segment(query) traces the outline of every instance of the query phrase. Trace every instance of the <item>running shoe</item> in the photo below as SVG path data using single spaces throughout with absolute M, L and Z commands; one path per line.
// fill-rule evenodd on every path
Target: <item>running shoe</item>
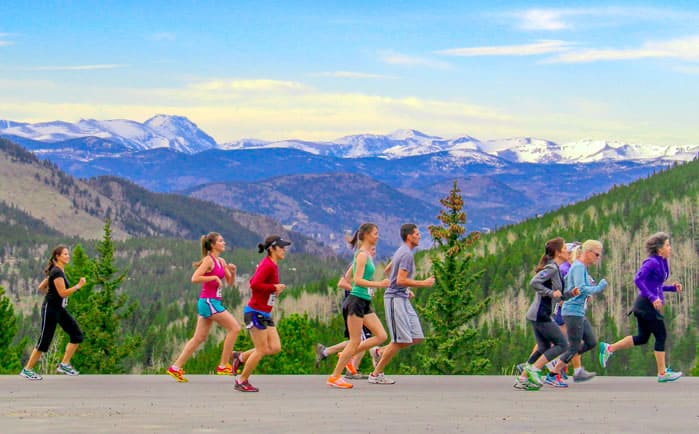
M 360 373 L 362 372 L 357 371 L 355 374 L 347 373 L 344 376 L 345 379 L 352 380 L 358 380 L 367 379 L 368 377 L 367 375 Z
M 358 372 L 358 371 L 354 365 L 351 360 L 346 364 L 346 366 L 345 367 L 348 373 L 352 375 L 356 375 Z
M 582 367 L 580 373 L 575 373 L 573 377 L 575 383 L 576 382 L 583 382 L 588 381 L 595 377 L 596 376 L 596 372 L 591 372 L 587 371 L 583 368 Z
M 224 367 L 218 366 L 216 368 L 215 374 L 218 375 L 233 375 L 232 365 L 227 363 Z
M 231 363 L 232 363 L 231 367 L 232 375 L 236 375 L 240 373 L 240 367 L 242 363 L 241 358 L 240 360 L 241 353 L 237 351 L 233 351 L 231 357 Z
M 326 384 L 331 387 L 343 389 L 349 389 L 353 387 L 353 384 L 346 381 L 340 376 L 331 376 L 326 379 Z
M 247 380 L 242 382 L 240 382 L 236 379 L 234 387 L 234 389 L 243 392 L 257 392 L 260 390 L 259 389 L 250 384 Z
M 59 363 L 57 367 L 56 371 L 63 374 L 71 376 L 75 376 L 79 375 L 79 372 L 73 368 L 70 364 Z
M 560 388 L 564 388 L 568 387 L 568 384 L 564 382 L 559 374 L 548 373 L 545 379 L 545 383 L 554 387 Z
M 44 378 L 38 374 L 34 371 L 30 369 L 23 368 L 20 373 L 19 375 L 29 380 L 41 380 Z
M 543 381 L 540 376 L 540 370 L 537 370 L 533 365 L 527 364 L 524 370 L 528 379 L 530 382 L 539 386 L 543 385 Z
M 318 343 L 316 346 L 316 355 L 315 364 L 316 368 L 319 368 L 320 364 L 321 361 L 327 358 L 325 354 L 326 347 L 322 344 Z
M 606 368 L 608 360 L 612 355 L 613 353 L 609 351 L 609 349 L 610 345 L 604 342 L 600 342 L 599 349 L 599 361 L 600 365 L 604 368 Z
M 670 382 L 678 380 L 683 375 L 682 372 L 675 372 L 673 371 L 669 368 L 667 368 L 665 373 L 660 375 L 658 375 L 657 381 L 661 383 Z
M 518 376 L 513 386 L 514 388 L 518 390 L 531 391 L 537 391 L 542 387 L 531 383 L 528 379 L 519 377 Z
M 370 348 L 370 354 L 372 358 L 372 363 L 375 368 L 381 359 L 380 350 L 378 346 L 377 346 Z
M 386 385 L 391 384 L 395 384 L 395 380 L 388 378 L 384 376 L 384 373 L 379 373 L 379 374 L 375 376 L 371 373 L 368 378 L 368 383 L 375 384 L 384 384 Z
M 184 383 L 189 382 L 187 381 L 189 380 L 184 377 L 185 371 L 181 368 L 176 370 L 171 366 L 167 369 L 167 373 L 174 378 L 179 382 Z

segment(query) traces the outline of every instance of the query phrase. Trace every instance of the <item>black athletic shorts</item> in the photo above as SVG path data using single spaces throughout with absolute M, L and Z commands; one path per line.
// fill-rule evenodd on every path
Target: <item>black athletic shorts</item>
M 372 308 L 370 300 L 366 300 L 350 294 L 343 302 L 343 314 L 347 317 L 350 315 L 354 315 L 358 317 L 362 318 L 366 315 L 374 312 Z

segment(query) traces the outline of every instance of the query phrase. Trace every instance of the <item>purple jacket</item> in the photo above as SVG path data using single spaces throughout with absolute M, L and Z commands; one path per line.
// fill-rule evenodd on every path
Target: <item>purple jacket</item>
M 653 255 L 644 260 L 635 277 L 635 283 L 639 290 L 639 296 L 646 298 L 652 303 L 659 298 L 664 304 L 664 298 L 663 291 L 677 292 L 674 285 L 662 285 L 669 277 L 670 272 L 668 263 L 666 259 L 658 255 Z

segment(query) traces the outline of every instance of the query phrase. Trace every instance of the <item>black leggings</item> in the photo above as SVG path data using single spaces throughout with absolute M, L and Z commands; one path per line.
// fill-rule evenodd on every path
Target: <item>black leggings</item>
M 597 342 L 590 323 L 585 317 L 573 316 L 563 316 L 566 326 L 568 337 L 569 346 L 567 351 L 561 355 L 560 359 L 565 363 L 569 363 L 576 354 L 582 354 L 595 347 Z
M 647 343 L 651 334 L 655 337 L 654 350 L 658 352 L 665 352 L 665 343 L 667 335 L 664 320 L 656 318 L 650 319 L 645 319 L 635 314 L 638 324 L 638 334 L 633 337 L 634 346 L 643 345 Z
M 550 320 L 548 321 L 530 321 L 532 325 L 537 345 L 537 349 L 529 356 L 528 363 L 532 364 L 536 361 L 543 354 L 547 361 L 551 361 L 568 349 L 568 343 L 559 326 Z
M 66 309 L 61 306 L 55 306 L 48 303 L 44 302 L 42 306 L 42 319 L 41 334 L 38 342 L 36 346 L 37 350 L 43 352 L 47 352 L 53 339 L 57 324 L 70 336 L 70 343 L 77 344 L 83 342 L 83 335 L 77 323 L 72 316 L 68 313 Z

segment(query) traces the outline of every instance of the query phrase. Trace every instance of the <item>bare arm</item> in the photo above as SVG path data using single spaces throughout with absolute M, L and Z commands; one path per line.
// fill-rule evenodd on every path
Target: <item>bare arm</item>
M 403 269 L 399 269 L 396 280 L 396 285 L 400 287 L 429 287 L 433 286 L 435 281 L 434 277 L 422 280 L 416 280 L 408 278 L 408 271 Z
M 86 280 L 84 277 L 81 277 L 78 283 L 72 287 L 68 288 L 65 287 L 65 280 L 61 277 L 56 277 L 53 282 L 60 297 L 64 298 L 72 294 L 82 287 L 85 284 Z
M 232 286 L 235 282 L 237 267 L 235 264 L 227 264 L 223 258 L 219 258 L 223 265 L 225 274 L 225 278 L 227 285 Z
M 197 268 L 193 274 L 191 280 L 192 283 L 202 283 L 212 281 L 217 281 L 220 287 L 222 284 L 221 280 L 216 276 L 205 276 L 203 275 L 213 269 L 213 264 L 211 259 L 208 255 L 207 257 L 203 258 L 202 262 Z
M 367 255 L 365 252 L 361 252 L 357 255 L 355 263 L 356 263 L 354 277 L 354 281 L 357 286 L 366 287 L 375 287 L 384 288 L 388 287 L 389 282 L 387 278 L 382 281 L 373 281 L 364 279 L 363 277 L 367 261 Z
M 38 287 L 38 289 L 41 293 L 46 294 L 48 291 L 48 278 L 44 278 L 40 283 Z

